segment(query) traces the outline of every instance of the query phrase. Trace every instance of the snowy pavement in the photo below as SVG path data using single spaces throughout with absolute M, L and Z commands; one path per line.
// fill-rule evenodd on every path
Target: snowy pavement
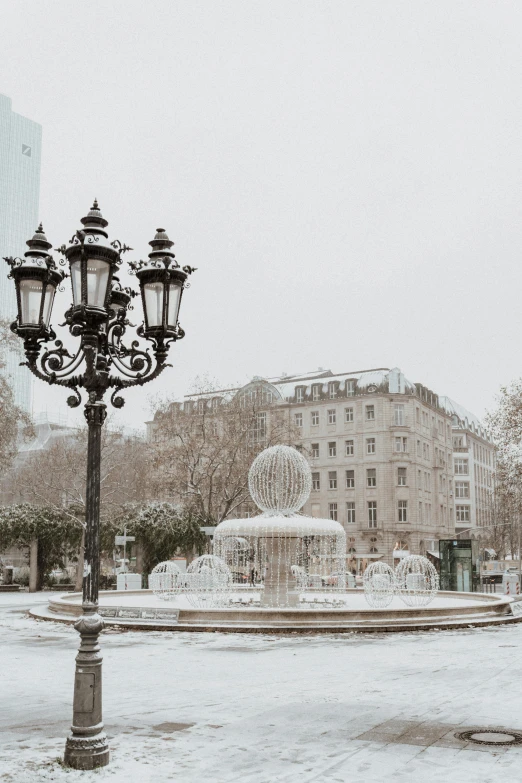
M 469 727 L 501 727 L 522 730 L 521 656 L 522 624 L 490 628 L 391 635 L 293 636 L 254 636 L 230 634 L 105 632 L 101 639 L 104 662 L 104 718 L 112 749 L 111 766 L 91 773 L 63 769 L 59 762 L 72 715 L 73 673 L 78 637 L 73 627 L 26 618 L 24 609 L 46 599 L 45 595 L 4 594 L 0 596 L 0 781 L 23 783 L 38 781 L 102 781 L 151 783 L 204 781 L 208 783 L 302 783 L 410 781 L 509 782 L 521 780 L 522 746 L 508 749 L 466 745 L 453 737 L 455 731 Z

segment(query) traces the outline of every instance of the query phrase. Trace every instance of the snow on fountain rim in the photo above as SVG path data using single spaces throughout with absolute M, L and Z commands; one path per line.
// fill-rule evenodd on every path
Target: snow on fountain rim
M 214 537 L 222 533 L 237 535 L 253 535 L 262 531 L 265 535 L 267 531 L 299 535 L 346 535 L 343 526 L 337 521 L 326 519 L 309 517 L 301 515 L 263 514 L 252 518 L 242 518 L 225 520 L 219 524 L 214 532 Z

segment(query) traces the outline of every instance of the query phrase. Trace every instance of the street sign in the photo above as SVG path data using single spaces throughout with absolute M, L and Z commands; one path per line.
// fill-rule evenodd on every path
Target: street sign
M 136 537 L 132 536 L 128 536 L 122 535 L 124 536 L 116 536 L 115 539 L 115 545 L 120 546 L 120 545 L 124 545 L 128 542 L 134 542 Z

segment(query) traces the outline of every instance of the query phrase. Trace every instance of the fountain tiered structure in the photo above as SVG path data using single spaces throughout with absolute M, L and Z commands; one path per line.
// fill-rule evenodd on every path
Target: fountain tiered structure
M 333 520 L 310 518 L 298 513 L 308 499 L 311 489 L 311 471 L 306 459 L 295 449 L 281 444 L 264 450 L 254 461 L 249 472 L 249 488 L 252 498 L 262 513 L 256 517 L 226 520 L 216 527 L 213 552 L 226 563 L 237 580 L 246 577 L 252 586 L 259 588 L 261 607 L 299 607 L 305 597 L 303 593 L 318 585 L 338 591 L 345 589 L 345 572 L 346 536 L 342 525 Z

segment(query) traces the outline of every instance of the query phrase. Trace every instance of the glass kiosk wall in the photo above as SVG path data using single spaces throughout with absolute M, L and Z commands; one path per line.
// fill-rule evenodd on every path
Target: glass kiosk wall
M 440 567 L 440 589 L 463 592 L 470 592 L 480 590 L 479 579 L 479 542 L 471 539 L 450 539 L 439 541 Z

